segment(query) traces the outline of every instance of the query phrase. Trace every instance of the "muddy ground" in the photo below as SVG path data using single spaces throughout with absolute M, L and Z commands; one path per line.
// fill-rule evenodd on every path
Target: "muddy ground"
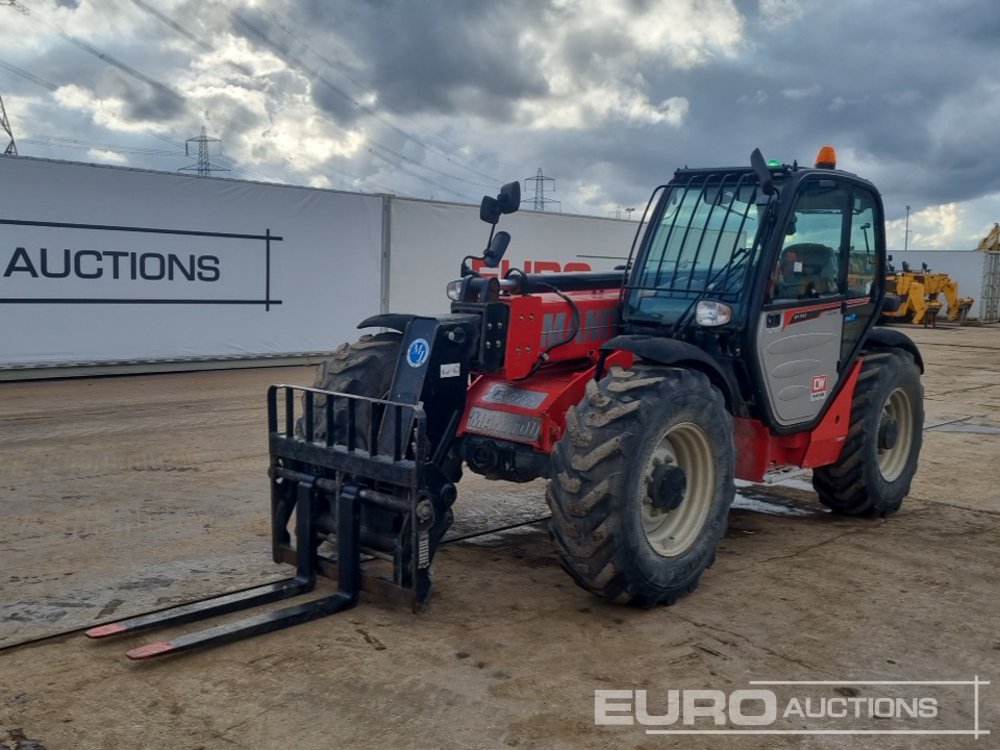
M 1000 728 L 1000 327 L 910 329 L 925 356 L 927 425 L 920 471 L 901 512 L 887 520 L 847 520 L 823 512 L 802 480 L 765 488 L 743 488 L 715 565 L 695 592 L 672 607 L 646 611 L 608 605 L 578 590 L 559 568 L 542 524 L 446 546 L 436 556 L 434 606 L 421 616 L 370 599 L 354 611 L 248 641 L 152 663 L 129 663 L 122 654 L 149 636 L 96 644 L 68 630 L 287 575 L 269 561 L 263 389 L 272 382 L 310 382 L 311 370 L 290 368 L 0 384 L 0 749 L 413 747 L 442 748 L 990 747 Z M 594 689 L 648 690 L 651 713 L 666 708 L 667 689 L 747 689 L 749 681 L 971 681 L 977 676 L 994 684 L 979 687 L 978 725 L 993 735 L 833 735 L 667 736 L 646 734 L 641 726 L 594 726 Z M 936 697 L 939 716 L 912 722 L 860 719 L 846 726 L 871 730 L 971 730 L 976 724 L 975 686 L 775 686 L 782 708 L 793 698 Z M 458 533 L 544 515 L 544 484 L 505 485 L 468 477 L 460 486 Z M 786 730 L 844 727 L 843 723 L 792 717 L 773 725 Z

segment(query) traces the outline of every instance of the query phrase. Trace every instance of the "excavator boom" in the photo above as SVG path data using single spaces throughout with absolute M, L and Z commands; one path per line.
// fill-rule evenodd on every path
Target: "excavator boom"
M 978 247 L 979 250 L 988 251 L 1000 251 L 1000 223 L 995 223 L 992 229 L 980 243 Z

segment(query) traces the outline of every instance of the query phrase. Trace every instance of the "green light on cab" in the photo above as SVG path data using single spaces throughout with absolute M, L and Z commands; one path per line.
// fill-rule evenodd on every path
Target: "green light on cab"
M 772 159 L 767 161 L 767 166 L 770 167 L 778 167 L 782 166 L 782 164 L 780 160 Z

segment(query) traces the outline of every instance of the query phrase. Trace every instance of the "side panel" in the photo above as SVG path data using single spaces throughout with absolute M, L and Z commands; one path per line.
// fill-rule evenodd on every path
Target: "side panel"
M 546 362 L 568 360 L 595 359 L 602 344 L 614 335 L 618 321 L 618 289 L 587 292 L 571 292 L 566 295 L 574 302 L 579 325 L 574 329 L 574 310 L 565 299 L 552 294 L 514 296 L 510 298 L 510 328 L 507 334 L 504 368 L 506 377 L 513 379 L 526 377 L 538 363 L 539 356 L 547 351 Z
M 736 463 L 735 474 L 738 479 L 754 482 L 764 481 L 767 472 L 789 466 L 812 468 L 833 464 L 838 461 L 850 427 L 850 416 L 854 393 L 862 363 L 859 358 L 848 372 L 843 386 L 821 421 L 810 431 L 800 431 L 785 435 L 774 434 L 759 420 L 734 417 L 733 427 L 736 450 Z
M 843 319 L 840 301 L 784 309 L 766 310 L 760 315 L 757 334 L 758 360 L 775 417 L 781 425 L 791 425 L 814 420 L 822 408 L 828 395 L 834 391 L 838 377 L 837 368 L 841 347 Z

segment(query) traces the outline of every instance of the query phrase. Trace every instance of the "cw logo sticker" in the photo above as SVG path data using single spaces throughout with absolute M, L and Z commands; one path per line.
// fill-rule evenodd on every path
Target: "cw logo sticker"
M 828 386 L 828 376 L 824 374 L 825 375 L 817 375 L 812 377 L 810 400 L 813 401 L 821 401 L 826 399 Z

